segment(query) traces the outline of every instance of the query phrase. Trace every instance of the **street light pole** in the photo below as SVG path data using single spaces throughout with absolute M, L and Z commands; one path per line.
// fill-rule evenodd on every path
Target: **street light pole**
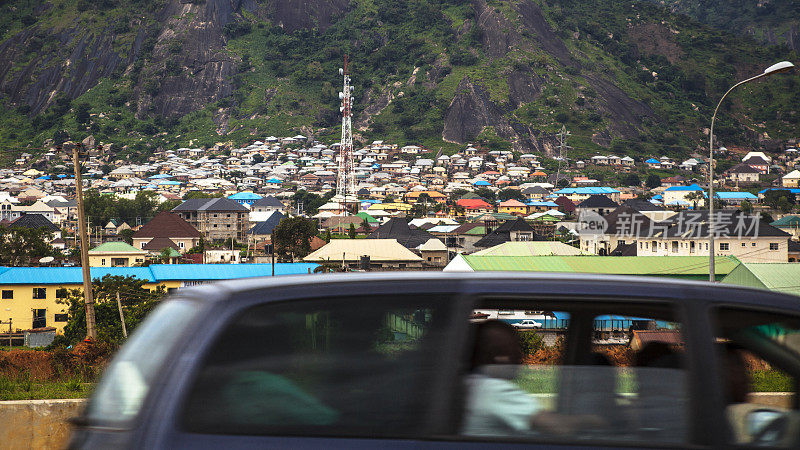
M 709 134 L 709 166 L 708 171 L 709 193 L 709 215 L 708 219 L 709 235 L 709 282 L 715 282 L 715 245 L 714 200 L 713 185 L 714 179 L 713 132 L 715 120 L 719 108 L 726 96 L 737 87 L 760 78 L 779 73 L 785 72 L 793 68 L 794 64 L 785 60 L 769 67 L 762 73 L 737 83 L 727 90 L 719 101 L 712 116 Z

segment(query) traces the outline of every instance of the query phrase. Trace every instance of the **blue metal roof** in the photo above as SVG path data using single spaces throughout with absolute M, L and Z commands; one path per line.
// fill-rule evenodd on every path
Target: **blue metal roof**
M 703 191 L 703 188 L 696 184 L 693 184 L 689 186 L 675 186 L 667 188 L 666 191 Z
M 740 192 L 733 191 L 729 192 L 714 192 L 715 197 L 725 200 L 726 199 L 748 199 L 757 200 L 757 196 L 749 192 Z
M 81 267 L 7 267 L 0 275 L 0 285 L 7 284 L 81 284 L 83 280 Z M 115 268 L 93 267 L 89 271 L 93 279 L 97 278 L 101 278 L 106 275 L 134 276 L 138 278 L 150 281 L 155 281 L 148 267 L 125 267 Z
M 90 272 L 93 279 L 100 278 L 106 275 L 119 276 L 132 276 L 152 282 L 175 281 L 224 280 L 272 275 L 271 264 L 179 264 L 171 265 L 159 264 L 146 267 L 124 267 L 114 268 L 92 267 Z M 0 285 L 52 285 L 81 284 L 83 280 L 81 267 L 0 267 Z M 309 270 L 313 271 L 318 265 L 311 263 L 276 263 L 275 268 L 275 275 L 307 274 Z
M 526 205 L 531 206 L 552 207 L 556 207 L 560 206 L 556 203 L 551 201 L 530 201 L 526 203 Z
M 228 198 L 232 200 L 257 200 L 262 198 L 263 197 L 259 195 L 251 192 L 238 192 L 234 194 L 229 196 Z
M 768 191 L 777 190 L 786 190 L 793 194 L 800 194 L 800 188 L 769 188 L 758 192 L 760 193 L 758 194 L 763 194 Z
M 651 158 L 646 161 L 644 161 L 648 164 L 660 164 L 660 161 L 654 158 Z
M 616 189 L 609 187 L 578 187 L 576 188 L 564 188 L 554 192 L 562 195 L 576 194 L 581 195 L 608 194 L 619 193 L 620 191 Z

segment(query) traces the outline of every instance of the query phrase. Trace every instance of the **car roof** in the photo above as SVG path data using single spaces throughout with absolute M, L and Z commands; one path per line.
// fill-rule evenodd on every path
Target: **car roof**
M 224 301 L 253 291 L 303 287 L 313 288 L 314 297 L 326 292 L 325 285 L 333 287 L 348 283 L 364 284 L 403 283 L 409 286 L 413 282 L 424 283 L 433 289 L 446 283 L 455 292 L 488 294 L 495 290 L 499 294 L 506 294 L 509 289 L 525 287 L 524 293 L 533 294 L 567 296 L 571 294 L 582 296 L 609 296 L 651 298 L 689 299 L 700 302 L 710 301 L 800 309 L 800 297 L 766 290 L 717 283 L 649 277 L 588 274 L 497 272 L 467 273 L 411 271 L 397 272 L 348 273 L 305 275 L 294 275 L 228 280 L 180 290 L 176 297 L 187 297 L 207 302 Z M 566 292 L 563 285 L 567 285 L 571 288 Z

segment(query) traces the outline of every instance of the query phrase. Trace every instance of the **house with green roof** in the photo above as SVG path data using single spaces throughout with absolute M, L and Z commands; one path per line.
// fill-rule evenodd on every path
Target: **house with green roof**
M 733 269 L 721 282 L 727 284 L 731 284 L 775 291 L 797 295 L 800 295 L 800 264 L 794 263 L 742 263 Z
M 794 215 L 788 215 L 781 218 L 770 223 L 770 225 L 792 235 L 792 238 L 796 240 L 800 238 L 800 216 Z
M 130 267 L 144 262 L 149 251 L 138 249 L 124 242 L 107 242 L 96 247 L 89 251 L 89 265 L 92 267 Z
M 603 274 L 663 277 L 693 280 L 708 280 L 709 258 L 704 256 L 585 256 L 521 256 L 467 255 L 459 254 L 445 267 L 444 272 L 465 272 L 504 271 Z M 737 258 L 729 256 L 718 256 L 715 260 L 715 272 L 718 279 L 728 275 L 740 262 Z

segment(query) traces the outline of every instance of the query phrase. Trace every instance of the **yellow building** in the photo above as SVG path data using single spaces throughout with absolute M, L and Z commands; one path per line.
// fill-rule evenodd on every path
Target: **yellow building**
M 18 331 L 44 327 L 55 327 L 60 334 L 67 321 L 67 305 L 58 302 L 72 289 L 82 289 L 82 267 L 0 267 L 0 320 L 6 322 L 11 319 L 13 329 Z M 269 276 L 273 273 L 270 264 L 159 264 L 146 267 L 91 267 L 91 275 L 94 281 L 107 275 L 118 276 L 133 276 L 147 281 L 143 287 L 154 290 L 159 285 L 164 286 L 170 293 L 180 288 L 209 283 L 220 280 Z M 280 263 L 275 265 L 275 275 L 311 274 L 318 264 L 300 263 Z M 120 293 L 124 302 L 124 293 Z
M 498 212 L 510 214 L 515 215 L 528 215 L 528 206 L 521 202 L 517 200 L 513 199 L 509 199 L 509 200 L 499 203 L 498 208 Z
M 147 251 L 138 249 L 124 242 L 107 242 L 96 247 L 88 252 L 89 256 L 89 265 L 92 267 L 129 267 L 143 263 L 148 253 Z

